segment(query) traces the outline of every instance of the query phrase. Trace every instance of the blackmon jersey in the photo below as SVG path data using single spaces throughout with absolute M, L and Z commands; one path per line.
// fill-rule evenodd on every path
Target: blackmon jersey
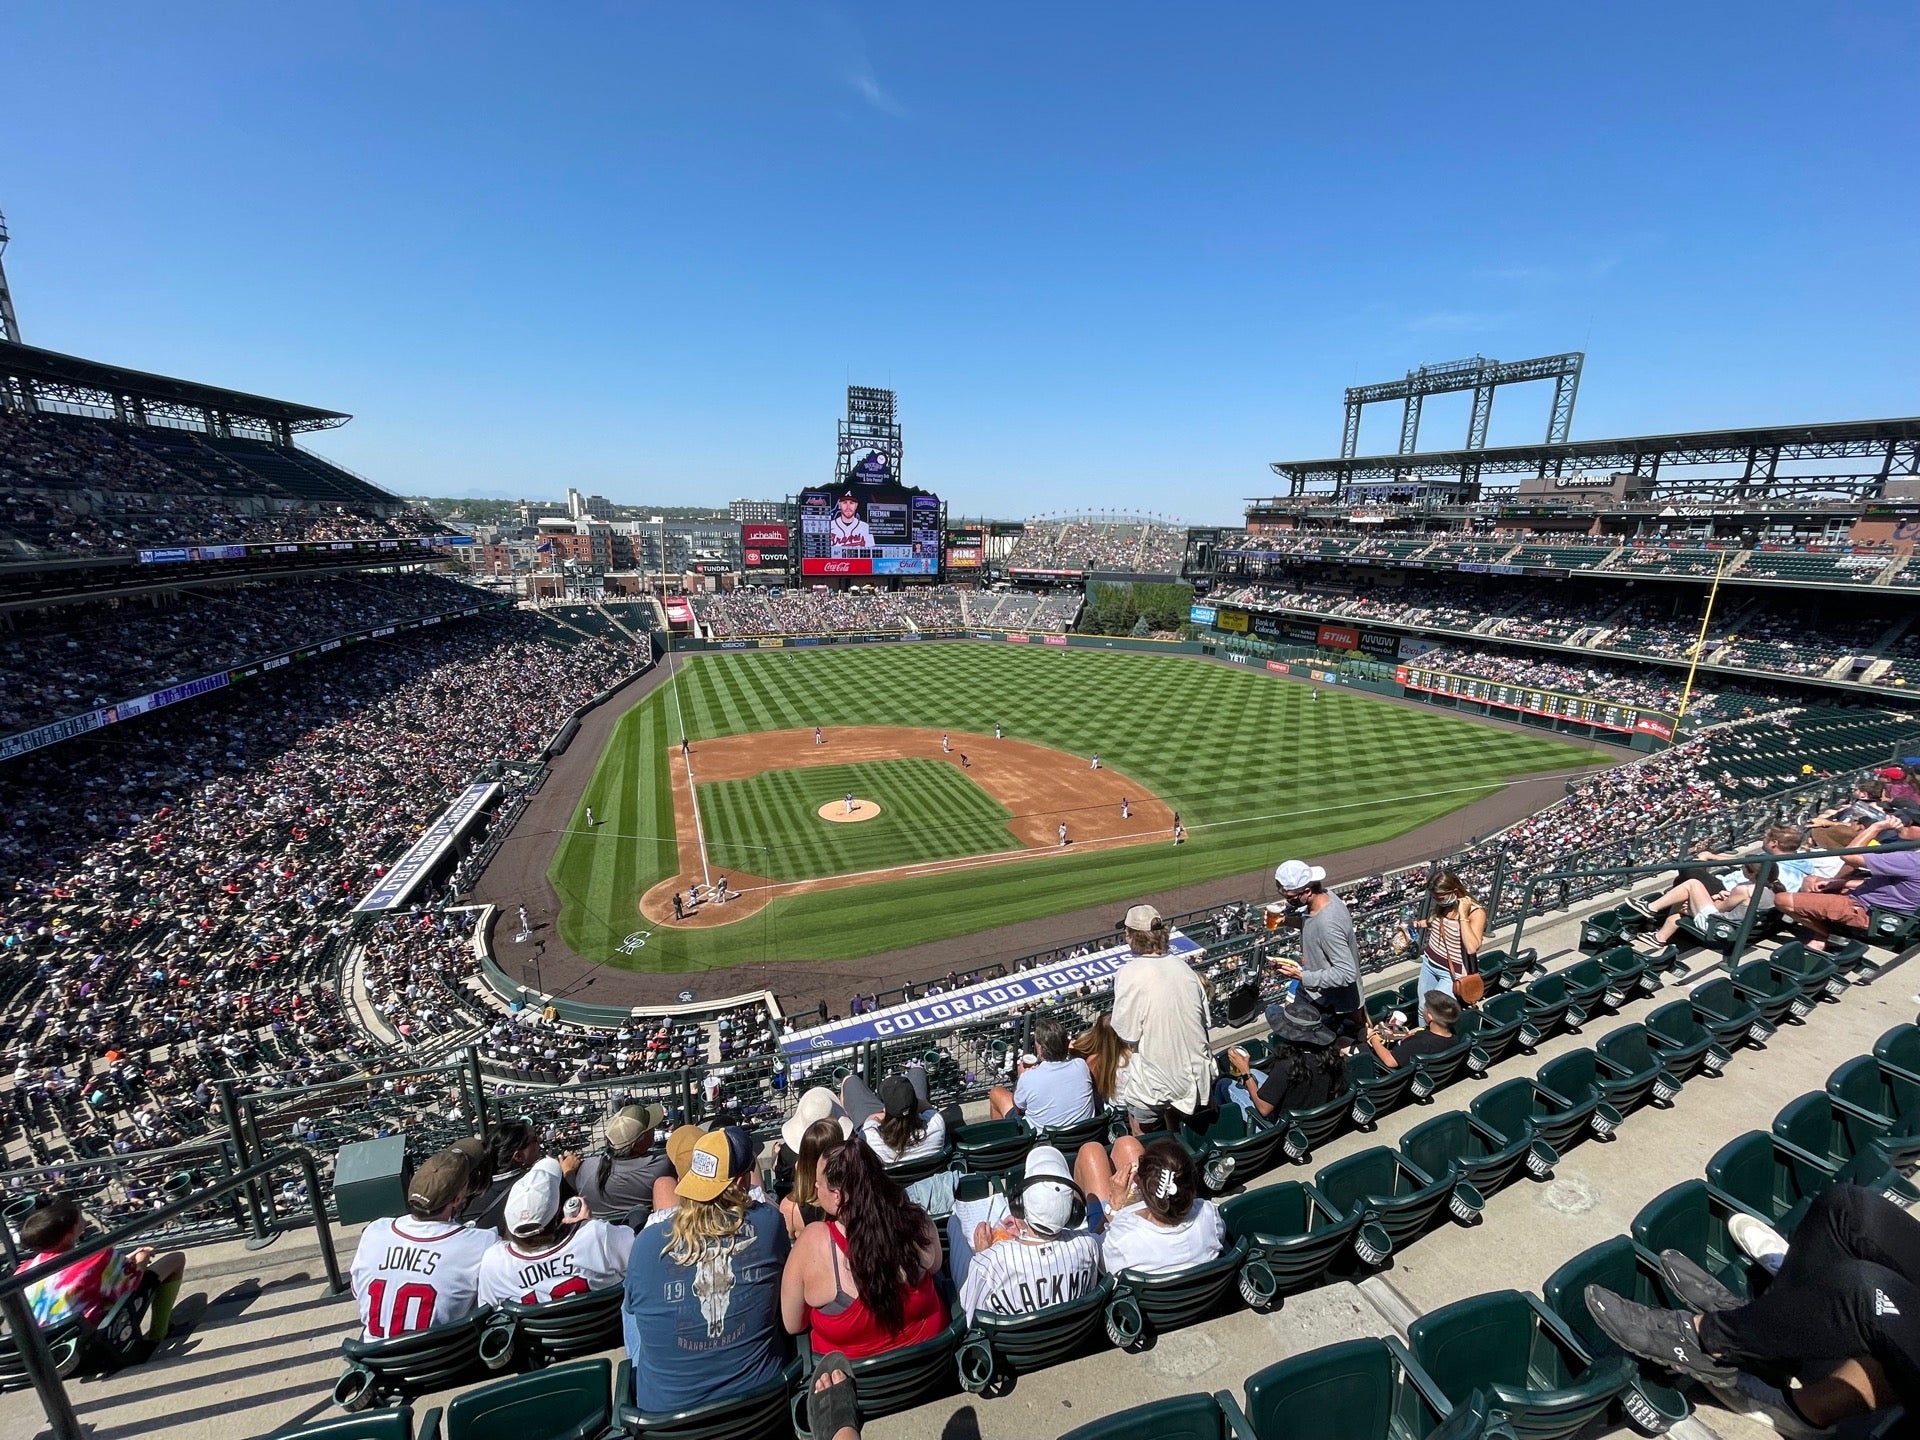
M 352 1267 L 351 1281 L 366 1339 L 377 1340 L 412 1334 L 466 1317 L 476 1309 L 477 1277 L 482 1256 L 498 1241 L 495 1233 L 457 1224 L 402 1217 L 375 1220 L 363 1231 Z
M 483 1257 L 479 1266 L 478 1299 L 482 1306 L 509 1300 L 532 1304 L 560 1300 L 623 1283 L 634 1238 L 633 1229 L 594 1218 L 571 1230 L 551 1247 L 524 1251 L 511 1242 L 496 1242 Z

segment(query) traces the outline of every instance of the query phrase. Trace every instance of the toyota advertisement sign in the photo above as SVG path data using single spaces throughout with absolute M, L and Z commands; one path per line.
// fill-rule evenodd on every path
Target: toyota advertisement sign
M 742 524 L 742 544 L 744 569 L 749 572 L 760 571 L 786 572 L 789 567 L 791 539 L 791 527 L 783 523 L 754 522 Z

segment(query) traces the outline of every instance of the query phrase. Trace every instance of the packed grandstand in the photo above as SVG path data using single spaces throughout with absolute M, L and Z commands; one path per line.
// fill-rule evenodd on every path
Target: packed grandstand
M 153 428 L 114 418 L 0 411 L 7 617 L 0 643 L 0 1034 L 9 1060 L 0 1197 L 14 1231 L 57 1193 L 99 1224 L 171 1243 L 219 1243 L 356 1213 L 332 1167 L 345 1146 L 400 1137 L 416 1174 L 458 1141 L 516 1136 L 514 1155 L 608 1152 L 641 1115 L 648 1134 L 690 1125 L 743 1147 L 776 1200 L 808 1087 L 864 1079 L 892 1106 L 941 1113 L 945 1141 L 889 1158 L 906 1193 L 943 1222 L 962 1210 L 957 1170 L 1007 1177 L 1043 1136 L 1000 1115 L 1047 1023 L 1096 1047 L 1116 999 L 1112 974 L 1051 981 L 1134 940 L 1109 928 L 997 953 L 991 933 L 968 968 L 819 982 L 806 994 L 730 993 L 722 972 L 675 1004 L 596 1008 L 489 963 L 489 912 L 472 894 L 581 720 L 654 669 L 670 611 L 609 604 L 588 584 L 511 592 L 479 583 L 444 523 L 290 443 Z M 1488 935 L 1549 927 L 1606 901 L 1602 966 L 1580 954 L 1535 980 L 1518 945 L 1484 952 L 1491 993 L 1463 1023 L 1487 1066 L 1579 1029 L 1569 985 L 1592 1015 L 1625 1007 L 1724 953 L 1769 969 L 1781 916 L 1718 929 L 1716 907 L 1691 913 L 1672 948 L 1649 944 L 1619 868 L 1680 863 L 1701 847 L 1743 856 L 1787 825 L 1813 855 L 1813 827 L 1895 821 L 1910 803 L 1920 727 L 1896 691 L 1920 672 L 1912 611 L 1882 602 L 1913 583 L 1909 545 L 1599 543 L 1506 533 L 1214 532 L 1215 562 L 1200 567 L 1187 531 L 1159 523 L 1068 519 L 1029 523 L 987 584 L 956 581 L 882 589 L 718 584 L 693 589 L 676 645 L 794 637 L 1074 637 L 1090 592 L 1062 575 L 1182 576 L 1200 592 L 1180 644 L 1197 664 L 1267 661 L 1291 683 L 1366 683 L 1421 704 L 1415 672 L 1450 676 L 1447 697 L 1500 715 L 1506 691 L 1560 693 L 1665 718 L 1671 745 L 1561 718 L 1557 728 L 1624 747 L 1545 808 L 1483 835 L 1458 835 L 1414 863 L 1338 877 L 1370 1011 L 1414 1005 L 1410 935 L 1455 878 L 1488 909 Z M 1283 1159 L 1301 1161 L 1414 1094 L 1362 1056 L 1319 1105 L 1177 1129 L 1208 1197 L 1260 1196 Z M 1263 923 L 1272 884 L 1173 913 L 1216 1031 L 1275 1054 L 1264 1007 L 1285 1001 L 1304 940 Z M 359 909 L 466 790 L 487 786 L 475 828 L 424 868 L 401 902 L 373 915 Z M 990 1382 L 1005 1359 L 967 1311 L 913 1400 Z M 237 1204 L 223 1176 L 290 1147 L 319 1156 L 318 1189 L 289 1169 Z M 370 1344 L 339 1397 L 357 1405 L 406 1393 L 405 1367 Z M 1245 1243 L 1208 1303 L 1170 1328 L 1264 1296 Z M 936 1020 L 840 1046 L 836 1024 L 918 1008 Z M 1860 917 L 1882 959 L 1911 939 L 1913 906 Z M 1130 1339 L 1119 1266 L 1086 1347 Z M 1130 1123 L 1103 1103 L 1072 1131 L 1099 1149 Z M 620 1346 L 619 1308 L 601 1304 L 582 1349 Z M 947 1237 L 939 1284 L 964 1288 L 968 1239 Z M 983 990 L 1008 996 L 964 1020 L 939 1007 Z M 1703 585 L 1718 576 L 1724 598 L 1703 626 Z

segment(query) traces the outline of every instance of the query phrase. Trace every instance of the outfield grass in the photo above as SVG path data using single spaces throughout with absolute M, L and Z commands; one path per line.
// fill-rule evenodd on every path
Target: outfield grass
M 745 779 L 701 783 L 698 794 L 711 864 L 783 881 L 862 872 L 949 858 L 1021 848 L 1008 826 L 1011 813 L 951 765 L 928 759 L 898 759 L 773 771 Z M 838 805 L 848 792 L 877 803 L 881 811 L 873 819 L 849 824 L 821 819 L 816 812 L 822 803 Z M 794 817 L 806 817 L 812 824 L 792 824 Z
M 1332 686 L 1319 691 L 1269 674 L 1174 657 L 990 644 L 940 644 L 704 655 L 621 719 L 582 798 L 600 823 L 591 833 L 574 823 L 549 870 L 561 898 L 560 932 L 580 955 L 647 970 L 709 969 L 751 961 L 833 959 L 876 952 L 1245 871 L 1293 855 L 1311 857 L 1388 839 L 1479 799 L 1513 776 L 1575 767 L 1591 759 L 1587 748 L 1402 705 Z M 1111 766 L 1136 777 L 1182 814 L 1190 842 L 1046 856 L 1045 860 L 789 897 L 734 925 L 693 931 L 658 929 L 640 955 L 615 957 L 613 947 L 640 922 L 638 897 L 677 869 L 667 763 L 683 732 L 694 739 L 814 725 L 897 725 L 990 733 L 997 722 L 1014 737 L 1082 755 L 1097 749 Z M 751 843 L 783 853 L 824 825 L 811 811 L 755 814 L 749 806 L 709 834 L 710 845 Z M 732 860 L 750 873 L 768 874 L 767 861 Z M 955 833 L 920 843 L 971 846 Z

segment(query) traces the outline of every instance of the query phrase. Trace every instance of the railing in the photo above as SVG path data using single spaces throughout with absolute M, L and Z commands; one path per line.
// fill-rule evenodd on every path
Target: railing
M 86 1215 L 104 1228 L 151 1214 L 186 1195 L 213 1175 L 232 1173 L 234 1152 L 228 1138 L 199 1140 L 171 1148 L 10 1169 L 0 1173 L 0 1202 L 9 1221 L 33 1209 L 40 1196 L 57 1192 L 74 1200 Z M 232 1238 L 243 1220 L 234 1206 L 184 1210 L 167 1235 L 174 1240 Z
M 8 1273 L 0 1279 L 0 1311 L 47 1417 L 52 1440 L 83 1440 L 84 1433 L 26 1297 L 27 1288 L 79 1262 L 167 1224 L 192 1210 L 211 1206 L 258 1183 L 275 1172 L 298 1165 L 307 1193 L 319 1194 L 318 1172 L 311 1152 L 297 1146 L 231 1172 L 200 1189 L 192 1191 L 129 1224 L 86 1240 L 47 1262 L 21 1270 L 12 1234 L 0 1226 L 0 1241 L 7 1249 Z M 309 1215 L 323 1256 L 329 1295 L 340 1296 L 348 1291 L 324 1207 L 315 1206 Z

